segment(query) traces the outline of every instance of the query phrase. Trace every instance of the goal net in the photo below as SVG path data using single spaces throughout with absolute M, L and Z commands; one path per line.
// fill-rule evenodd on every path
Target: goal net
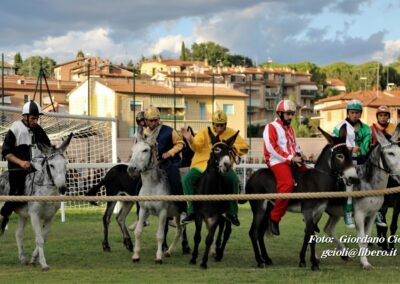
M 65 113 L 54 113 L 50 112 L 40 117 L 39 123 L 49 136 L 52 144 L 56 145 L 60 145 L 65 138 L 72 132 L 74 134 L 70 144 L 65 153 L 68 163 L 67 184 L 69 191 L 65 194 L 72 195 L 82 195 L 101 180 L 112 165 L 117 162 L 116 127 L 116 120 L 111 118 L 107 118 L 72 115 Z M 6 134 L 12 123 L 21 119 L 21 109 L 5 106 L 0 106 L 0 145 L 2 145 Z M 89 204 L 80 202 L 67 202 L 65 205 L 69 207 L 89 207 Z M 2 171 L 7 168 L 6 162 L 1 162 Z M 105 194 L 102 189 L 101 195 Z

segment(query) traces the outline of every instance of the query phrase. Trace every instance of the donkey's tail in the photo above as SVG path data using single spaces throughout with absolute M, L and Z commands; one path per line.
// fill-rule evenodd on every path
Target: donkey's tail
M 239 194 L 244 195 L 246 194 L 246 191 L 242 184 L 243 183 L 239 183 Z M 244 204 L 249 200 L 244 200 L 242 199 L 243 200 L 238 200 L 238 203 L 240 204 Z
M 104 183 L 104 179 L 102 179 L 99 183 L 94 186 L 86 192 L 85 193 L 84 195 L 87 196 L 96 196 L 100 191 L 101 187 L 105 185 Z M 98 206 L 98 203 L 94 201 L 90 201 L 89 203 L 93 205 Z

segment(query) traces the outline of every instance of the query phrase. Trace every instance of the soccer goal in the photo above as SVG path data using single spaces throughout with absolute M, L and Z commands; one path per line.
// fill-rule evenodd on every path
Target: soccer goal
M 70 144 L 65 153 L 65 155 L 69 162 L 68 166 L 67 183 L 69 190 L 66 194 L 71 195 L 82 195 L 93 186 L 98 183 L 108 170 L 111 167 L 117 162 L 116 120 L 111 118 L 94 117 L 77 115 L 72 115 L 65 113 L 54 113 L 50 112 L 40 117 L 39 123 L 44 129 L 48 135 L 53 145 L 60 145 L 65 138 L 72 132 L 74 134 Z M 21 109 L 5 106 L 0 106 L 0 145 L 3 144 L 4 138 L 12 123 L 21 119 Z M 88 203 L 76 202 L 67 202 L 63 204 L 67 207 L 92 207 Z M 6 162 L 1 162 L 1 171 L 5 170 L 7 166 Z M 104 195 L 104 191 L 100 194 Z

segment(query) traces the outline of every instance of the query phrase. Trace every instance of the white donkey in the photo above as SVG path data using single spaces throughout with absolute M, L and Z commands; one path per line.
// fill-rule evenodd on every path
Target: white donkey
M 400 175 L 400 147 L 396 144 L 400 133 L 400 125 L 398 125 L 390 141 L 385 138 L 379 131 L 376 130 L 378 142 L 369 152 L 367 156 L 367 161 L 362 165 L 356 167 L 358 175 L 360 179 L 360 183 L 351 189 L 354 190 L 368 191 L 370 190 L 386 188 L 389 176 L 392 176 L 395 180 L 399 181 Z M 384 201 L 384 195 L 373 197 L 353 198 L 355 223 L 356 223 L 357 237 L 360 239 L 367 236 L 370 237 L 373 225 L 378 211 L 381 207 Z M 329 218 L 324 229 L 328 236 L 332 237 L 338 249 L 344 251 L 346 248 L 344 244 L 340 242 L 335 233 L 335 227 L 343 213 L 343 205 L 332 204 L 326 210 L 329 214 Z M 368 261 L 367 256 L 361 256 L 360 260 L 362 268 L 367 269 L 372 269 L 373 267 Z M 360 251 L 366 251 L 368 247 L 368 243 L 359 242 Z M 349 259 L 346 255 L 341 257 L 345 260 Z
M 128 174 L 134 177 L 141 175 L 142 185 L 138 196 L 170 195 L 170 190 L 169 185 L 165 171 L 161 170 L 159 166 L 157 154 L 156 144 L 153 138 L 149 137 L 147 142 L 140 137 L 134 146 L 132 156 L 128 166 Z M 135 231 L 135 240 L 134 253 L 132 257 L 132 262 L 139 262 L 140 258 L 141 242 L 141 237 L 143 229 L 143 223 L 151 214 L 159 217 L 158 229 L 156 235 L 158 247 L 157 248 L 155 263 L 161 264 L 163 255 L 162 248 L 162 244 L 164 240 L 164 234 L 167 217 L 173 217 L 176 224 L 176 234 L 174 239 L 167 251 L 165 252 L 165 256 L 169 256 L 174 252 L 177 243 L 181 237 L 183 229 L 180 223 L 180 215 L 174 202 L 160 201 L 144 201 L 140 203 L 139 219 Z
M 38 144 L 38 148 L 32 146 L 32 163 L 36 171 L 27 175 L 25 186 L 25 195 L 38 196 L 56 196 L 65 192 L 66 186 L 66 167 L 67 161 L 63 154 L 70 142 L 72 137 L 72 132 L 59 148 L 56 148 Z M 36 245 L 31 258 L 30 263 L 35 265 L 38 261 L 43 270 L 48 270 L 49 266 L 47 265 L 44 253 L 44 243 L 50 230 L 53 218 L 60 206 L 60 202 L 41 202 L 31 201 L 21 206 L 14 210 L 19 215 L 19 219 L 15 235 L 18 248 L 19 261 L 23 264 L 28 264 L 28 260 L 24 252 L 23 239 L 24 229 L 29 217 L 35 234 Z M 8 174 L 6 171 L 0 178 L 0 195 L 6 195 L 9 191 Z

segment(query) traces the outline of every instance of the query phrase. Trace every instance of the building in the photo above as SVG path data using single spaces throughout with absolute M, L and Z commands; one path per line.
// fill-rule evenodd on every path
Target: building
M 369 125 L 376 121 L 376 110 L 379 106 L 384 105 L 388 106 L 391 112 L 391 121 L 395 123 L 400 122 L 400 91 L 356 91 L 358 92 L 347 93 L 343 93 L 339 95 L 329 97 L 316 101 L 314 109 L 317 114 L 320 121 L 320 127 L 326 131 L 330 132 L 335 126 L 347 116 L 346 110 L 347 102 L 353 99 L 357 99 L 361 101 L 363 105 L 363 112 L 361 118 L 363 122 Z
M 23 104 L 29 100 L 33 99 L 35 95 L 35 100 L 42 105 L 42 107 L 45 111 L 52 111 L 51 101 L 47 91 L 47 88 L 44 81 L 42 81 L 42 86 L 38 85 L 36 90 L 37 79 L 36 78 L 13 75 L 15 76 L 6 76 L 4 80 L 4 105 L 22 108 Z M 68 104 L 66 100 L 66 96 L 77 84 L 76 82 L 47 79 L 47 82 L 56 111 L 63 112 L 68 112 Z M 42 89 L 42 98 L 40 98 L 40 89 Z M 0 98 L 0 104 L 2 101 Z M 47 107 L 51 107 L 48 110 Z M 36 91 L 36 97 L 35 94 L 35 89 Z
M 339 93 L 344 92 L 346 92 L 346 87 L 344 82 L 339 79 L 333 78 L 329 78 L 327 79 L 326 80 L 326 89 L 330 89 Z
M 211 87 L 201 86 L 178 86 L 175 88 L 147 81 L 135 81 L 135 106 L 133 98 L 133 86 L 132 81 L 128 82 L 110 81 L 102 79 L 91 79 L 89 87 L 87 80 L 74 89 L 68 94 L 69 108 L 71 114 L 87 114 L 89 106 L 91 116 L 114 117 L 118 119 L 118 138 L 125 138 L 132 137 L 134 132 L 134 113 L 152 106 L 159 108 L 161 113 L 161 118 L 167 125 L 174 126 L 179 129 L 190 124 L 195 131 L 210 124 L 213 108 L 213 99 Z M 246 123 L 247 121 L 245 113 L 247 95 L 238 91 L 219 86 L 214 89 L 214 110 L 220 109 L 225 111 L 228 116 L 228 124 L 234 128 L 240 130 L 243 136 L 246 136 Z
M 88 76 L 92 77 L 99 78 L 114 80 L 125 80 L 132 79 L 134 73 L 120 66 L 114 65 L 108 60 L 104 60 L 98 57 L 90 57 L 86 58 L 82 57 L 77 58 L 77 59 L 57 65 L 55 66 L 54 71 L 55 79 L 58 80 L 74 81 L 81 82 L 86 80 Z
M 283 97 L 294 99 L 298 106 L 301 118 L 309 117 L 313 115 L 314 100 L 317 98 L 318 90 L 316 83 L 311 81 L 311 74 L 308 72 L 297 72 L 288 68 L 278 69 L 255 67 L 251 67 L 235 66 L 231 67 L 217 66 L 216 67 L 210 66 L 206 62 L 171 60 L 155 60 L 143 62 L 141 66 L 141 74 L 146 74 L 151 76 L 151 80 L 159 82 L 165 82 L 169 86 L 177 85 L 208 86 L 213 84 L 216 86 L 224 86 L 248 94 L 247 107 L 247 113 L 249 121 L 253 124 L 265 125 L 266 122 L 274 119 L 275 115 L 275 108 L 277 101 Z
M 1 64 L 4 66 L 1 66 L 0 64 L 0 68 L 3 67 L 4 69 L 2 71 L 5 76 L 14 75 L 15 75 L 16 71 L 15 67 L 13 67 L 15 66 L 6 62 L 5 62 Z

